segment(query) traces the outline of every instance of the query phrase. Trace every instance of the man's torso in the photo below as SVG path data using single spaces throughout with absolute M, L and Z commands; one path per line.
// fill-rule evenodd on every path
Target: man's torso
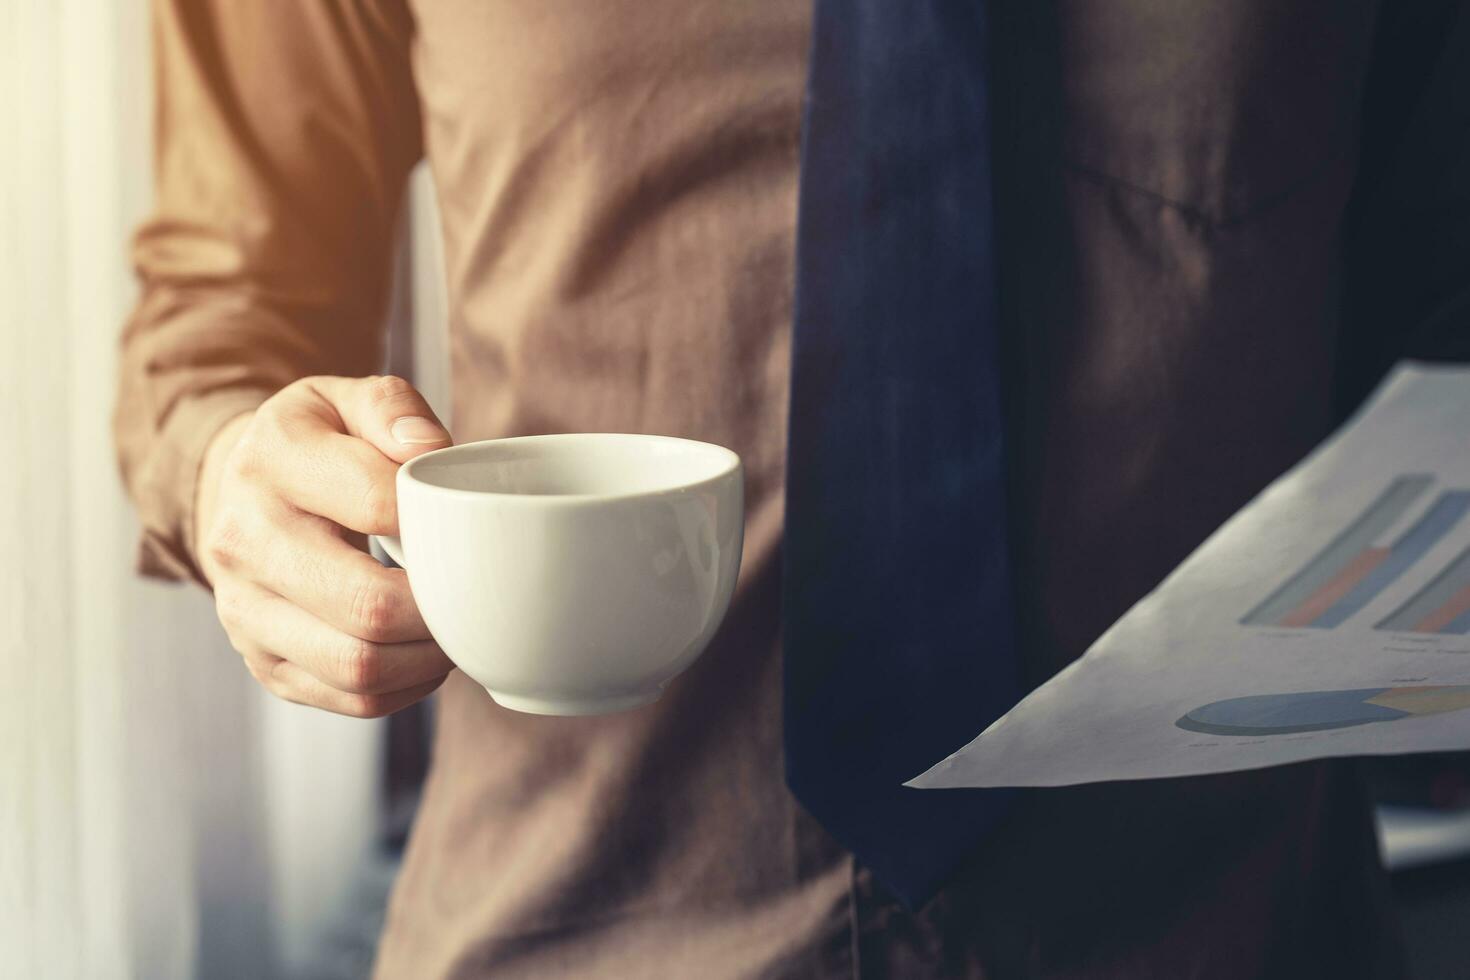
M 434 765 L 391 909 L 378 971 L 389 976 L 850 976 L 1087 975 L 1240 975 L 1320 958 L 1328 932 L 1352 923 L 1360 936 L 1341 956 L 1376 947 L 1372 840 L 1351 784 L 1334 767 L 1049 793 L 1031 799 L 948 893 L 918 916 L 900 912 L 791 799 L 781 778 L 779 576 L 795 207 L 808 19 L 807 3 L 472 3 L 419 2 L 414 57 L 428 156 L 441 197 L 450 295 L 456 434 L 461 440 L 572 430 L 654 432 L 718 442 L 739 451 L 747 467 L 747 533 L 741 585 L 725 626 L 708 653 L 653 706 L 604 719 L 545 719 L 506 712 L 459 674 L 442 693 Z M 1372 17 L 1258 3 L 1212 10 L 1135 2 L 1104 10 L 995 5 L 997 193 L 1018 551 L 1030 673 L 1039 682 L 1081 650 L 1223 519 L 1326 432 L 1336 318 L 1337 224 L 1352 182 L 1356 107 Z M 1217 960 L 1225 948 L 1239 953 L 1239 972 Z

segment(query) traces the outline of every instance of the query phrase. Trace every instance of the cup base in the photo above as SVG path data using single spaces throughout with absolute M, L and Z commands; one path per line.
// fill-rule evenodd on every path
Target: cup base
M 588 716 L 610 714 L 625 711 L 651 703 L 659 698 L 662 693 L 662 688 L 601 698 L 563 699 L 532 697 L 508 694 L 486 688 L 487 692 L 494 701 L 505 708 L 524 713 L 551 716 Z

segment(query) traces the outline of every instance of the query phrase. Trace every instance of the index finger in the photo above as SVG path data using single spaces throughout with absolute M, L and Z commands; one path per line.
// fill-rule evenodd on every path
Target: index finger
M 263 430 L 251 450 L 250 465 L 265 486 L 298 510 L 323 517 L 348 529 L 371 534 L 394 534 L 398 533 L 395 476 L 399 465 L 363 439 L 340 432 L 330 406 L 306 397 L 285 400 L 259 421 Z

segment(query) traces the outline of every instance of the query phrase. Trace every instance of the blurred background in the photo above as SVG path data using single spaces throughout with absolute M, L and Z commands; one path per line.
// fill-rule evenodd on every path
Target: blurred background
M 0 465 L 0 625 L 0 977 L 344 977 L 365 975 L 385 895 L 427 756 L 425 709 L 370 723 L 309 710 L 269 698 L 249 677 L 216 623 L 211 599 L 200 590 L 145 582 L 134 575 L 137 527 L 116 473 L 110 431 L 118 331 L 135 297 L 127 244 L 150 202 L 151 107 L 147 5 L 140 1 L 0 0 L 0 296 L 0 416 L 8 420 L 7 457 Z M 391 322 L 393 370 L 411 376 L 447 420 L 443 300 L 436 220 L 425 174 L 417 174 Z
M 255 685 L 217 627 L 210 599 L 199 590 L 144 582 L 133 575 L 136 527 L 116 474 L 109 426 L 118 330 L 134 296 L 127 242 L 150 199 L 150 103 L 147 10 L 142 1 L 0 0 L 0 298 L 0 416 L 7 424 L 7 458 L 0 465 L 0 625 L 0 946 L 0 977 L 329 978 L 364 976 L 427 758 L 428 708 L 366 723 L 273 701 Z M 1465 977 L 1465 934 L 1470 918 L 1470 765 L 1463 756 L 1371 762 L 1386 860 L 1393 872 L 1416 976 Z M 431 187 L 421 171 L 409 196 L 392 305 L 390 370 L 411 377 L 448 421 L 443 281 Z

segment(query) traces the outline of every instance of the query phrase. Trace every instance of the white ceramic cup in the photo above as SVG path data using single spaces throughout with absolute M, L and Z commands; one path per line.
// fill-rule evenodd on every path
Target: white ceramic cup
M 400 467 L 396 478 L 400 538 L 378 538 L 385 551 L 406 570 L 415 599 L 431 634 L 457 666 L 506 708 L 543 715 L 592 715 L 629 709 L 658 699 L 664 686 L 703 652 L 726 613 L 738 574 L 743 540 L 743 471 L 738 455 L 720 446 L 664 436 L 592 433 L 519 437 L 466 444 L 427 453 Z

